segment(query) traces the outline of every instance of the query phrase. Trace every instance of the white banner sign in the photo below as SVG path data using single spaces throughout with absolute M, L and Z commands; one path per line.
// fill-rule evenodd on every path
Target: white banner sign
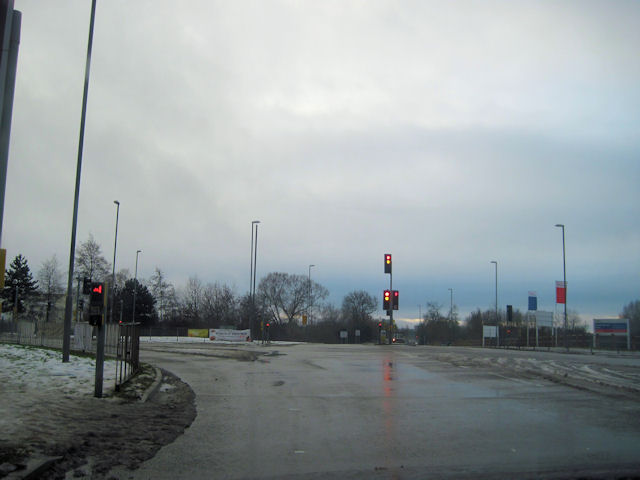
M 486 338 L 496 338 L 496 326 L 483 326 L 483 337 Z
M 540 311 L 536 311 L 533 315 L 535 316 L 536 326 L 539 327 L 554 327 L 553 316 L 553 312 Z
M 211 341 L 217 341 L 240 342 L 251 342 L 250 329 L 242 330 L 220 329 L 209 329 L 209 337 Z

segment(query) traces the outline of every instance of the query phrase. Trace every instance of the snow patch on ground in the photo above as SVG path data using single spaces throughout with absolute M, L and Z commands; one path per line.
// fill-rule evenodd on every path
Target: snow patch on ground
M 162 392 L 166 392 L 175 388 L 175 386 L 170 384 L 164 383 L 159 387 L 159 391 Z
M 220 340 L 212 341 L 208 339 L 210 338 L 175 336 L 140 336 L 140 343 L 202 343 L 218 345 L 249 346 L 258 346 L 262 345 L 261 340 L 255 340 L 251 342 L 241 342 L 219 341 Z M 269 345 L 297 345 L 302 343 L 300 342 L 278 341 L 271 341 Z
M 25 393 L 32 390 L 53 395 L 62 394 L 69 396 L 92 396 L 94 392 L 95 376 L 95 359 L 70 355 L 69 362 L 62 363 L 62 354 L 58 351 L 25 346 L 0 344 L 0 382 L 6 389 L 9 385 Z M 113 391 L 115 387 L 116 371 L 116 360 L 105 360 L 103 374 L 103 395 Z

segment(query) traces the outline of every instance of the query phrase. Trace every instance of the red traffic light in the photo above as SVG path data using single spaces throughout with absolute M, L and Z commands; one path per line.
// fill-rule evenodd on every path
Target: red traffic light
M 270 328 L 270 324 L 268 321 L 266 324 L 267 329 L 269 326 Z
M 101 284 L 94 285 L 92 288 L 92 293 L 95 293 L 102 294 L 103 289 L 103 285 L 100 283 Z
M 390 303 L 391 291 L 389 290 L 384 290 L 383 295 L 383 310 L 387 310 L 387 312 L 390 308 Z
M 384 273 L 387 274 L 391 274 L 392 264 L 392 258 L 391 254 L 384 254 Z

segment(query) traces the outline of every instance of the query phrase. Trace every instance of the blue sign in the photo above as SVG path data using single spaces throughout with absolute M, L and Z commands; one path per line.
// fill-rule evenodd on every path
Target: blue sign
M 535 296 L 529 296 L 528 299 L 528 310 L 531 311 L 536 311 L 537 309 L 537 297 Z

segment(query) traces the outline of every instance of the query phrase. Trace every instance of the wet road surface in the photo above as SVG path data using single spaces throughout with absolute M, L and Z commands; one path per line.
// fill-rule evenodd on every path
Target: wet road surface
M 637 395 L 593 392 L 505 367 L 505 363 L 548 361 L 553 355 L 461 349 L 398 346 L 308 345 L 259 347 L 252 350 L 261 354 L 255 362 L 207 356 L 208 345 L 195 352 L 193 346 L 158 347 L 142 350 L 143 360 L 172 371 L 195 390 L 198 416 L 186 433 L 135 471 L 117 473 L 118 478 L 148 479 L 205 478 L 245 479 L 258 478 L 573 478 L 634 472 L 640 475 L 640 404 Z M 609 367 L 637 375 L 640 364 L 637 358 L 618 362 L 614 359 Z M 577 365 L 591 358 L 575 355 L 570 360 Z M 447 356 L 458 353 L 463 360 L 451 362 Z M 597 359 L 606 366 L 607 360 Z

